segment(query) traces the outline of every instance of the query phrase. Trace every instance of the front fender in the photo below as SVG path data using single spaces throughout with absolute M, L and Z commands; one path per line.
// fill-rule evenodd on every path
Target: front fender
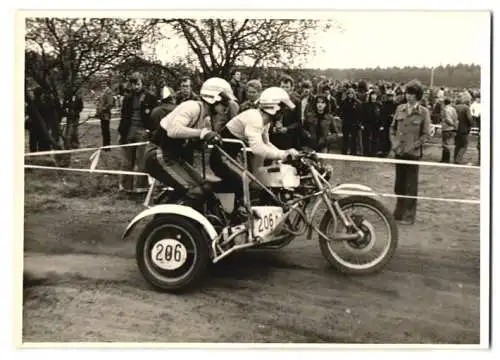
M 173 214 L 186 217 L 191 219 L 200 224 L 206 232 L 211 240 L 215 239 L 218 235 L 215 229 L 211 223 L 199 212 L 190 207 L 184 205 L 172 204 L 163 204 L 159 205 L 153 206 L 145 210 L 140 213 L 130 222 L 122 236 L 122 240 L 126 238 L 139 221 L 146 217 L 159 214 Z
M 344 184 L 341 184 L 334 187 L 329 191 L 330 194 L 340 196 L 358 195 L 362 195 L 371 196 L 376 198 L 380 198 L 379 195 L 374 192 L 370 187 L 359 184 L 355 184 L 348 183 Z M 319 197 L 314 204 L 311 210 L 311 218 L 314 219 L 315 214 L 318 208 L 323 202 L 323 198 Z
M 366 195 L 376 197 L 378 198 L 379 196 L 374 190 L 367 186 L 359 184 L 347 183 L 346 184 L 342 184 L 338 185 L 331 190 L 332 194 L 345 195 Z

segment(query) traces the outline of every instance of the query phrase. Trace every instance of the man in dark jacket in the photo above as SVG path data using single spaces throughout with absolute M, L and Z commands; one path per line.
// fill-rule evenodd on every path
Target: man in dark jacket
M 120 137 L 119 144 L 125 144 L 146 141 L 148 140 L 148 132 L 154 129 L 155 125 L 151 120 L 151 112 L 156 107 L 157 101 L 156 97 L 147 92 L 143 85 L 143 78 L 142 74 L 135 72 L 130 78 L 130 82 L 132 86 L 132 91 L 124 97 L 121 112 L 121 118 L 118 130 Z M 134 171 L 134 166 L 138 166 L 138 171 L 143 172 L 144 166 L 144 158 L 145 146 L 135 147 L 122 147 L 122 170 L 127 171 Z M 133 192 L 133 178 L 129 175 L 122 175 L 120 179 L 120 189 L 129 192 Z M 142 192 L 147 191 L 148 179 L 146 176 L 140 176 L 136 185 L 136 192 Z
M 245 100 L 246 96 L 245 95 L 245 87 L 243 83 L 241 81 L 241 72 L 237 70 L 233 70 L 231 73 L 231 78 L 229 82 L 233 91 L 233 92 L 237 99 L 239 104 L 242 104 Z
M 355 89 L 349 88 L 346 93 L 346 98 L 341 103 L 339 110 L 340 116 L 342 120 L 342 128 L 343 136 L 342 153 L 347 154 L 349 148 L 351 155 L 356 155 L 357 152 L 358 138 L 360 126 L 360 120 L 361 102 L 356 97 Z
M 180 89 L 174 96 L 176 104 L 180 104 L 181 103 L 188 100 L 198 100 L 200 99 L 198 95 L 192 90 L 192 83 L 191 78 L 190 78 L 186 76 L 181 78 L 180 85 Z
M 380 143 L 379 130 L 381 126 L 381 110 L 382 106 L 378 100 L 378 95 L 376 91 L 372 90 L 367 94 L 367 101 L 361 104 L 361 118 L 360 122 L 362 133 L 363 151 L 363 155 L 368 156 L 375 156 L 378 150 L 378 144 Z
M 110 128 L 111 112 L 115 102 L 114 97 L 113 91 L 111 88 L 111 80 L 106 80 L 106 87 L 102 94 L 99 97 L 96 112 L 97 117 L 100 119 L 101 129 L 102 142 L 103 146 L 110 145 L 111 141 L 110 132 Z M 105 149 L 109 151 L 111 149 Z
M 302 145 L 300 134 L 302 134 L 302 126 L 300 117 L 301 111 L 300 96 L 294 92 L 294 79 L 287 75 L 283 75 L 280 80 L 280 87 L 286 91 L 289 95 L 291 100 L 295 105 L 295 109 L 291 110 L 285 110 L 280 120 L 278 120 L 270 130 L 270 142 L 280 149 L 284 150 L 292 148 L 296 148 L 299 149 Z
M 470 109 L 471 97 L 469 93 L 465 92 L 460 96 L 460 104 L 456 105 L 456 110 L 458 119 L 458 123 L 457 132 L 455 138 L 454 163 L 459 164 L 463 164 L 464 161 L 463 158 L 467 149 L 469 141 L 469 136 L 472 125 L 472 114 Z
M 395 101 L 395 95 L 393 90 L 387 90 L 385 96 L 386 94 L 386 101 L 383 102 L 382 106 L 382 110 L 381 119 L 382 123 L 380 129 L 379 128 L 381 144 L 380 149 L 382 156 L 386 157 L 389 153 L 391 149 L 390 134 L 390 127 L 392 123 L 393 117 L 397 107 L 398 106 Z
M 32 91 L 28 89 L 25 94 L 25 126 L 29 132 L 29 152 L 44 151 L 49 150 L 52 148 L 58 148 L 57 144 L 51 136 L 44 120 L 40 112 L 39 106 Z
M 72 127 L 70 132 L 72 138 L 68 139 L 73 149 L 79 146 L 78 126 L 80 118 L 80 114 L 83 109 L 83 99 L 79 91 L 76 93 L 74 93 L 69 89 L 64 98 L 63 103 L 63 112 L 66 117 L 67 121 L 67 128 Z

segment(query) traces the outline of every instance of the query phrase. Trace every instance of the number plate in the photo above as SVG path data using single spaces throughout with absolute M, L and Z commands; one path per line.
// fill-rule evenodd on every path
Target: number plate
M 277 226 L 280 222 L 283 216 L 283 210 L 281 207 L 263 206 L 252 207 L 252 209 L 259 215 L 260 219 L 254 219 L 253 230 L 255 236 L 263 237 L 267 235 L 273 231 Z
M 186 262 L 187 256 L 187 251 L 184 245 L 180 242 L 174 239 L 164 239 L 155 243 L 151 251 L 151 258 L 154 264 L 159 267 L 165 270 L 174 270 L 179 268 Z

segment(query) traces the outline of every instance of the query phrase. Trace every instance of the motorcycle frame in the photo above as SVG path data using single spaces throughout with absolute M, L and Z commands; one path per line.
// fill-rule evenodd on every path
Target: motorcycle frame
M 334 240 L 336 241 L 357 240 L 363 233 L 342 210 L 336 198 L 332 200 L 329 195 L 334 194 L 331 184 L 310 164 L 308 166 L 310 172 L 319 190 L 313 193 L 291 201 L 284 203 L 258 179 L 248 170 L 248 151 L 244 142 L 237 139 L 222 139 L 223 142 L 239 144 L 242 148 L 243 162 L 243 167 L 238 161 L 234 159 L 218 145 L 213 145 L 217 150 L 241 171 L 241 175 L 243 184 L 243 202 L 248 211 L 247 228 L 239 232 L 232 235 L 231 239 L 242 234 L 246 230 L 248 238 L 248 243 L 234 246 L 225 251 L 221 248 L 217 246 L 217 238 L 212 242 L 212 249 L 214 253 L 214 263 L 227 256 L 231 253 L 237 250 L 254 246 L 260 243 L 260 239 L 256 239 L 253 226 L 254 220 L 254 215 L 251 210 L 250 185 L 251 181 L 255 182 L 260 188 L 267 192 L 280 207 L 288 210 L 281 221 L 270 235 L 275 232 L 291 213 L 294 207 L 304 200 L 318 198 L 310 214 L 307 211 L 306 205 L 303 210 L 305 217 L 307 238 L 310 239 L 313 231 L 323 238 L 328 241 L 333 241 L 316 226 L 312 224 L 312 220 L 320 203 L 324 202 L 334 221 L 340 219 L 346 228 L 354 228 L 355 233 L 345 235 Z M 203 166 L 203 176 L 206 177 L 205 166 Z M 202 156 L 202 164 L 205 160 L 205 156 L 203 151 Z M 217 257 L 217 249 L 222 253 Z

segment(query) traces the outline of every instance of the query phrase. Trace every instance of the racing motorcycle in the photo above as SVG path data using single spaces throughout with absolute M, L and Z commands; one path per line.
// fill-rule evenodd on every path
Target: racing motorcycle
M 398 242 L 398 229 L 392 214 L 370 187 L 358 184 L 348 184 L 332 185 L 329 181 L 333 171 L 331 167 L 325 165 L 315 152 L 302 152 L 298 157 L 258 168 L 253 175 L 249 172 L 247 150 L 241 141 L 232 139 L 222 139 L 228 142 L 236 142 L 243 145 L 242 162 L 232 158 L 217 145 L 218 150 L 240 169 L 244 187 L 244 204 L 246 208 L 246 220 L 236 224 L 232 222 L 220 198 L 224 192 L 219 178 L 211 181 L 213 191 L 202 207 L 197 209 L 184 201 L 182 194 L 168 188 L 162 191 L 148 208 L 136 216 L 128 225 L 122 237 L 125 239 L 142 219 L 150 219 L 138 236 L 136 247 L 136 262 L 145 280 L 156 289 L 171 292 L 180 292 L 198 286 L 205 276 L 208 265 L 220 261 L 233 253 L 247 249 L 281 249 L 297 238 L 313 239 L 313 235 L 317 236 L 321 253 L 332 266 L 342 273 L 354 275 L 370 274 L 381 270 L 394 255 Z

